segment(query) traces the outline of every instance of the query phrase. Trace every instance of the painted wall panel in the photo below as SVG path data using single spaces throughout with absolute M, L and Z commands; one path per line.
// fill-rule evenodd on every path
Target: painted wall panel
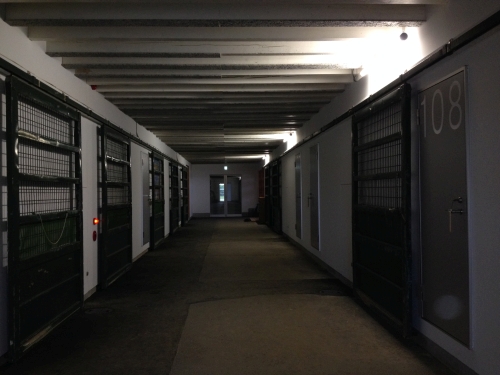
M 134 260 L 145 252 L 149 247 L 149 242 L 143 245 L 143 210 L 142 187 L 142 175 L 141 152 L 149 153 L 149 151 L 133 142 L 131 144 L 131 169 L 132 191 L 132 224 L 133 228 L 132 237 L 132 259 Z
M 97 126 L 94 122 L 82 117 L 82 146 L 82 159 L 83 211 L 83 240 L 84 262 L 84 294 L 86 294 L 98 285 L 98 240 L 94 241 L 92 235 L 93 231 L 98 232 L 98 226 L 93 224 L 93 218 L 98 217 L 98 163 L 97 159 L 98 151 Z
M 320 183 L 321 207 L 320 212 L 321 234 L 321 242 L 320 246 L 323 260 L 348 280 L 352 282 L 352 269 L 351 265 L 352 259 L 351 200 L 351 118 L 325 132 L 320 142 Z
M 309 143 L 296 149 L 282 158 L 282 173 L 283 195 L 282 201 L 283 213 L 283 232 L 297 242 L 303 247 L 315 254 L 317 256 L 322 256 L 319 252 L 310 246 L 310 209 L 307 203 L 310 186 L 309 176 L 310 176 L 310 162 Z M 294 163 L 296 153 L 301 153 L 302 173 L 302 238 L 298 238 L 295 233 L 295 178 Z
M 294 240 L 323 261 L 351 282 L 352 280 L 351 200 L 351 120 L 349 119 L 324 133 L 309 144 L 302 146 L 282 158 L 284 191 L 283 198 L 283 231 Z M 319 252 L 310 245 L 310 210 L 307 205 L 307 197 L 310 185 L 309 176 L 309 145 L 317 142 L 319 146 L 320 178 L 320 248 Z M 301 240 L 295 235 L 295 187 L 294 162 L 296 153 L 301 153 L 303 190 L 302 199 L 303 210 L 302 219 L 303 235 Z
M 282 158 L 282 229 L 283 233 L 292 238 L 296 241 L 302 244 L 301 240 L 295 234 L 295 219 L 296 215 L 295 206 L 295 173 L 290 173 L 296 169 L 294 165 L 295 159 L 295 155 L 301 151 L 301 149 L 295 149 L 292 153 L 288 154 Z M 304 174 L 305 167 L 304 160 L 305 155 L 301 153 L 302 161 L 302 177 Z M 303 186 L 302 202 L 304 201 L 303 197 L 307 193 Z M 303 208 L 303 214 L 307 209 L 307 205 L 302 204 Z M 307 232 L 303 230 L 302 240 Z M 304 218 L 302 224 L 305 228 Z

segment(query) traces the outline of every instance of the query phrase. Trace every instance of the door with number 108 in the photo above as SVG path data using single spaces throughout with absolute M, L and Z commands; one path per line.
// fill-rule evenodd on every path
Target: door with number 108
M 420 132 L 420 178 L 421 212 L 422 286 L 422 317 L 468 347 L 470 342 L 469 315 L 469 280 L 467 204 L 466 137 L 465 123 L 466 113 L 465 70 L 461 71 L 419 93 L 418 98 L 418 113 Z

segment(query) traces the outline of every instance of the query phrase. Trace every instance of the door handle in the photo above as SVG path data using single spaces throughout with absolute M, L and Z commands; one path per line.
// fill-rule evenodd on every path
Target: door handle
M 457 214 L 461 215 L 465 212 L 464 211 L 463 209 L 454 209 L 453 207 L 455 203 L 456 202 L 460 204 L 463 203 L 463 198 L 461 197 L 457 197 L 452 200 L 451 208 L 447 210 L 449 218 L 449 232 L 452 233 L 452 214 Z

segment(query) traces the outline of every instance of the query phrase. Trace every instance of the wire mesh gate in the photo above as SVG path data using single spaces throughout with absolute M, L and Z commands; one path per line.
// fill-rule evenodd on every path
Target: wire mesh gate
M 68 317 L 83 306 L 82 205 L 80 115 L 68 106 L 48 96 L 37 89 L 13 77 L 9 77 L 7 86 L 8 228 L 9 254 L 8 258 L 10 318 L 9 337 L 10 344 L 9 357 L 14 361 Z
M 353 116 L 353 278 L 354 294 L 378 315 L 407 337 L 411 332 L 411 315 L 410 232 L 409 228 L 410 194 L 410 85 L 403 85 L 397 90 L 369 107 L 360 111 Z
M 112 130 L 102 125 L 100 137 L 100 170 L 99 199 L 100 203 L 99 212 L 101 217 L 100 224 L 99 251 L 99 283 L 101 288 L 107 287 L 130 268 L 132 263 L 132 220 L 130 156 L 130 140 Z
M 150 181 L 152 201 L 152 206 L 150 230 L 151 231 L 150 238 L 150 250 L 154 250 L 156 246 L 158 246 L 165 237 L 165 202 L 164 179 L 164 162 L 163 158 L 151 152 L 150 156 L 151 158 Z
M 189 176 L 188 167 L 181 167 L 181 191 L 180 189 L 181 197 L 181 225 L 184 226 L 189 219 Z
M 179 227 L 180 211 L 180 200 L 179 177 L 179 166 L 175 163 L 170 163 L 170 184 L 169 188 L 170 204 L 170 233 L 172 233 Z
M 266 224 L 277 233 L 282 233 L 282 209 L 281 204 L 282 200 L 281 183 L 281 160 L 277 160 L 265 168 L 265 183 L 266 205 Z

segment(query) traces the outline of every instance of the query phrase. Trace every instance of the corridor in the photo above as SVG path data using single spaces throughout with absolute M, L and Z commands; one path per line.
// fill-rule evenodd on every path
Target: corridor
M 323 271 L 297 248 L 265 226 L 237 218 L 227 219 L 194 219 L 167 239 L 158 250 L 148 253 L 133 266 L 132 270 L 107 289 L 96 293 L 86 301 L 84 311 L 72 317 L 38 345 L 15 365 L 0 368 L 2 374 L 54 375 L 59 374 L 169 374 L 173 375 L 328 374 L 384 375 L 401 374 L 452 374 L 449 370 L 414 345 L 404 345 L 384 329 L 351 299 L 349 289 Z

